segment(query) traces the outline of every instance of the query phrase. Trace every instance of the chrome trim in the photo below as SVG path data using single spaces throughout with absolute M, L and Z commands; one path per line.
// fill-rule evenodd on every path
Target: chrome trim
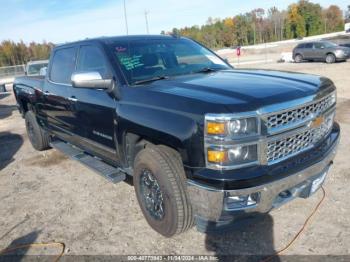
M 302 151 L 298 151 L 297 153 L 282 159 L 271 162 L 268 162 L 267 156 L 268 150 L 267 145 L 272 139 L 277 141 L 280 137 L 294 135 L 309 129 L 308 124 L 317 117 L 321 115 L 327 115 L 335 111 L 337 98 L 336 91 L 330 91 L 323 95 L 317 94 L 298 99 L 264 107 L 254 111 L 236 113 L 222 114 L 206 114 L 205 117 L 204 144 L 206 167 L 216 170 L 228 170 L 251 166 L 259 164 L 264 165 L 269 165 L 277 163 L 311 148 L 312 146 Z M 221 166 L 223 165 L 209 163 L 207 157 L 207 149 L 211 147 L 220 148 L 228 148 L 233 145 L 248 145 L 251 144 L 258 144 L 258 160 L 250 163 L 239 165 Z M 304 107 L 321 101 L 335 94 L 335 103 L 324 111 L 316 115 L 313 115 L 301 121 L 275 129 L 272 132 L 267 128 L 266 123 L 268 116 L 274 115 Z M 258 126 L 258 133 L 253 135 L 246 136 L 242 135 L 236 137 L 228 136 L 213 136 L 206 134 L 207 126 L 207 121 L 214 121 L 223 122 L 235 119 L 249 118 L 252 117 L 256 117 Z
M 50 79 L 51 78 L 46 78 L 48 79 L 46 80 L 52 84 L 65 86 L 72 87 L 72 85 L 71 84 L 63 83 L 55 82 Z
M 266 143 L 267 149 L 266 154 L 264 157 L 266 160 L 266 164 L 268 165 L 272 165 L 292 157 L 304 152 L 314 147 L 315 147 L 316 144 L 322 140 L 322 138 L 314 143 L 294 153 L 292 153 L 278 159 L 270 161 L 268 159 L 268 145 L 270 142 L 274 142 L 282 140 L 308 131 L 315 132 L 319 127 L 310 129 L 309 125 L 305 125 L 297 129 L 295 129 L 291 131 L 272 136 L 268 138 L 264 141 Z M 325 117 L 327 117 L 331 114 L 335 113 L 335 107 L 334 107 L 322 113 Z M 332 126 L 323 136 L 323 138 L 328 136 L 332 129 Z M 309 123 L 313 120 L 312 119 L 308 121 Z
M 211 168 L 219 170 L 229 170 L 256 165 L 260 163 L 259 160 L 260 159 L 259 152 L 260 143 L 256 141 L 252 142 L 250 142 L 226 145 L 222 145 L 210 144 L 205 148 L 205 156 L 208 168 Z M 224 151 L 225 148 L 227 150 L 234 146 L 248 146 L 250 145 L 256 145 L 257 147 L 257 161 L 253 161 L 248 163 L 233 165 L 228 166 L 224 166 L 219 164 L 211 163 L 207 160 L 207 150 L 210 149 L 214 149 L 220 151 Z
M 71 78 L 72 86 L 78 88 L 83 88 L 102 89 L 106 89 L 110 87 L 112 83 L 112 79 L 103 79 L 103 78 L 99 72 L 95 71 L 91 71 L 85 72 L 86 71 L 79 72 L 81 71 L 77 71 L 72 74 Z
M 318 94 L 312 95 L 297 99 L 276 104 L 265 106 L 257 111 L 259 114 L 263 115 L 267 115 L 273 113 L 277 113 L 290 110 L 295 109 L 301 106 L 307 105 L 309 103 L 317 102 L 330 95 L 334 93 L 336 94 L 336 91 L 331 91 L 326 94 L 321 96 Z
M 306 187 L 312 183 L 314 177 L 327 170 L 335 156 L 339 140 L 339 136 L 337 140 L 333 143 L 332 147 L 328 150 L 328 154 L 313 165 L 308 167 L 301 171 L 279 180 L 259 186 L 235 190 L 220 190 L 200 184 L 192 180 L 188 180 L 187 184 L 187 188 L 194 212 L 197 217 L 205 218 L 210 221 L 222 221 L 223 210 L 225 210 L 224 201 L 225 196 L 228 192 L 232 196 L 246 195 L 256 193 L 260 193 L 260 197 L 259 201 L 255 207 L 244 209 L 244 214 L 254 212 L 264 213 L 268 212 L 273 208 L 277 207 L 276 203 L 276 199 L 280 192 L 291 189 Z M 242 215 L 242 210 L 236 212 L 234 211 L 228 210 L 235 217 Z M 294 190 L 295 194 L 290 200 L 294 199 L 296 197 L 303 197 L 299 195 L 301 190 Z
M 229 141 L 234 140 L 259 136 L 261 133 L 261 120 L 259 114 L 255 111 L 252 111 L 248 112 L 244 112 L 233 114 L 214 114 L 210 113 L 205 115 L 205 137 L 208 139 L 222 141 Z M 257 123 L 257 129 L 258 127 L 257 133 L 252 134 L 248 135 L 241 135 L 235 136 L 229 135 L 231 134 L 221 136 L 215 135 L 211 135 L 206 133 L 207 129 L 207 123 L 208 121 L 221 122 L 226 122 L 231 121 L 237 119 L 245 119 L 247 118 L 255 118 Z
M 68 97 L 68 100 L 73 102 L 77 102 L 79 100 L 76 98 L 72 97 Z
M 316 104 L 335 94 L 335 100 L 336 98 L 336 92 L 334 91 L 326 95 L 321 97 L 317 97 L 317 95 L 310 96 L 303 98 L 271 106 L 265 107 L 261 110 L 259 110 L 262 116 L 262 122 L 264 123 L 267 134 L 272 135 L 293 129 L 304 125 L 308 122 L 326 111 L 330 108 L 335 106 L 336 102 L 328 107 L 324 112 L 320 112 L 316 115 L 312 115 L 302 120 L 287 124 L 282 127 L 268 128 L 267 126 L 268 117 L 273 116 L 271 115 L 281 114 L 301 108 L 309 106 L 313 104 Z
M 93 71 L 89 72 L 74 72 L 71 77 L 71 79 L 72 83 L 77 82 L 85 81 L 98 80 L 102 80 L 102 77 L 100 73 L 96 71 L 97 72 Z

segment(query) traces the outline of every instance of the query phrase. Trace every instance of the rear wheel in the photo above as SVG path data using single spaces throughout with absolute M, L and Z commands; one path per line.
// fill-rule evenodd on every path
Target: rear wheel
M 297 54 L 294 59 L 296 63 L 301 63 L 303 59 L 302 55 L 298 54 Z
M 334 54 L 327 54 L 326 59 L 326 63 L 330 64 L 335 62 L 336 60 L 336 58 Z
M 170 237 L 188 230 L 193 224 L 193 218 L 192 209 L 186 189 L 186 178 L 181 159 L 176 151 L 170 148 L 163 146 L 149 146 L 139 152 L 135 159 L 134 168 L 134 176 L 133 176 L 136 195 L 143 214 L 151 227 L 156 231 L 166 237 Z
M 35 115 L 32 111 L 29 111 L 25 113 L 25 121 L 27 133 L 30 141 L 33 147 L 37 150 L 41 151 L 50 148 L 49 143 L 49 135 L 41 128 L 37 122 Z

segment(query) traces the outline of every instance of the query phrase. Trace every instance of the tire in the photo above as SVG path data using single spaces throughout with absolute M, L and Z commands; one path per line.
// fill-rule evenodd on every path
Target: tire
M 27 111 L 25 114 L 25 121 L 27 133 L 30 141 L 32 145 L 36 150 L 41 151 L 45 150 L 49 148 L 50 148 L 49 143 L 50 139 L 48 134 L 41 128 L 37 122 L 35 115 L 32 111 Z
M 155 231 L 166 237 L 171 237 L 186 231 L 193 226 L 193 217 L 192 208 L 186 188 L 186 178 L 180 155 L 174 150 L 165 146 L 148 146 L 137 154 L 134 164 L 134 175 L 133 177 L 136 195 L 142 212 L 148 223 Z M 146 195 L 158 196 L 153 201 L 147 200 Z M 157 193 L 150 193 L 149 187 Z
M 294 59 L 296 63 L 301 63 L 303 60 L 303 56 L 301 54 L 297 54 L 297 56 L 296 54 Z
M 334 54 L 327 54 L 325 59 L 326 63 L 331 64 L 335 62 L 336 60 L 336 58 Z

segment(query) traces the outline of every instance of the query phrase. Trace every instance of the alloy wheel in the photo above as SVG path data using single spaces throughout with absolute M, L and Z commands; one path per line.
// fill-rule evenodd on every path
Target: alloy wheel
M 154 219 L 158 220 L 162 220 L 165 214 L 164 209 L 163 194 L 157 181 L 151 171 L 147 169 L 143 169 L 141 174 L 140 185 L 142 199 L 148 212 Z

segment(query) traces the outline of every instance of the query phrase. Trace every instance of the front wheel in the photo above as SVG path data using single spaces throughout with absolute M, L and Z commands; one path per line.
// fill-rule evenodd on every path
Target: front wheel
M 303 59 L 302 55 L 298 54 L 297 54 L 294 59 L 296 63 L 300 63 L 304 60 Z
M 192 207 L 190 203 L 186 188 L 186 178 L 181 159 L 176 151 L 170 148 L 163 146 L 149 146 L 139 152 L 136 157 L 134 165 L 134 176 L 133 176 L 136 195 L 143 214 L 150 226 L 156 231 L 166 237 L 170 237 L 188 230 L 193 224 L 193 220 Z
M 335 62 L 336 60 L 336 58 L 334 54 L 328 54 L 326 57 L 326 63 L 330 64 Z

